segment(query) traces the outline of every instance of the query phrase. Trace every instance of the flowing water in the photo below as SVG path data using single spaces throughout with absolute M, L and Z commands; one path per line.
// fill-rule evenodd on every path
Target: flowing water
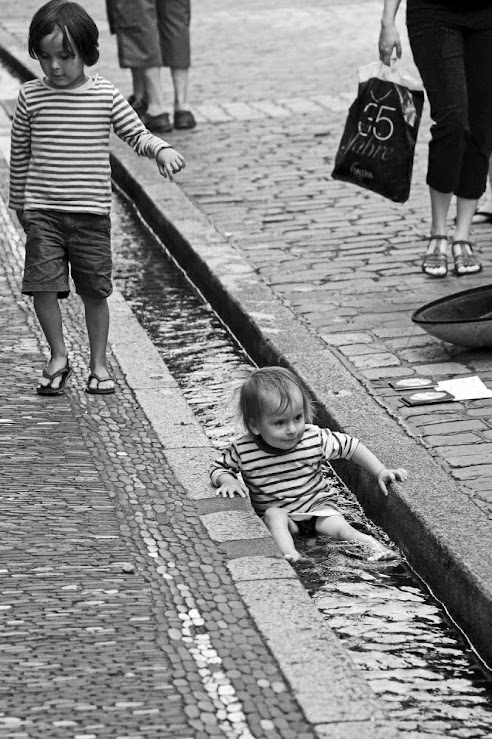
M 362 552 L 352 545 L 334 544 L 309 536 L 298 543 L 306 559 L 295 568 L 315 603 L 383 702 L 401 735 L 413 739 L 420 737 L 492 737 L 492 686 L 491 675 L 447 616 L 445 611 L 401 558 L 391 563 L 368 563 Z M 234 391 L 253 362 L 165 250 L 139 221 L 132 207 L 119 194 L 115 194 L 113 206 L 113 234 L 115 283 L 150 336 L 212 442 L 220 448 L 236 432 L 232 401 Z M 364 515 L 354 496 L 332 472 L 334 484 L 339 488 L 338 504 L 352 524 L 388 542 L 384 535 Z

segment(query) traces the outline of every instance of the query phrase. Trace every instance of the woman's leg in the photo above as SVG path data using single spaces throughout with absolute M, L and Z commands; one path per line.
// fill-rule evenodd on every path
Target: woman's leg
M 455 259 L 455 270 L 458 275 L 478 273 L 482 268 L 480 262 L 474 254 L 470 239 L 472 220 L 479 200 L 486 188 L 492 149 L 492 91 L 489 86 L 492 73 L 492 9 L 480 18 L 478 14 L 465 13 L 468 30 L 465 39 L 464 59 L 468 97 L 468 111 L 469 131 L 465 138 L 465 145 L 459 182 L 455 191 L 458 199 L 456 226 L 453 244 L 453 255 Z
M 432 221 L 431 226 L 431 236 L 422 264 L 423 271 L 433 277 L 444 277 L 447 273 L 447 218 L 452 195 L 459 181 L 465 144 L 465 132 L 467 128 L 467 90 L 464 55 L 465 45 L 462 31 L 452 19 L 452 13 L 444 10 L 435 11 L 409 8 L 407 15 L 408 34 L 415 62 L 421 75 L 431 108 L 431 116 L 434 122 L 431 128 L 431 140 L 429 146 L 427 181 L 430 191 Z
M 476 273 L 482 271 L 482 266 L 478 258 L 473 251 L 473 246 L 470 239 L 471 229 L 473 218 L 477 208 L 478 200 L 459 197 L 457 199 L 457 212 L 455 233 L 452 245 L 452 250 L 455 266 L 455 271 L 458 276 Z
M 431 206 L 431 234 L 425 254 L 422 261 L 422 270 L 427 274 L 433 277 L 442 277 L 446 276 L 448 270 L 447 265 L 447 221 L 448 213 L 452 196 L 452 193 L 442 193 L 429 187 Z

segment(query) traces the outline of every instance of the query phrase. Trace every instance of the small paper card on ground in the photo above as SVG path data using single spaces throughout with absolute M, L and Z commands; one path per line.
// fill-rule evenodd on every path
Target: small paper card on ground
M 389 381 L 389 385 L 396 390 L 403 391 L 424 388 L 431 388 L 435 387 L 438 381 L 432 378 L 417 376 L 409 377 Z
M 432 388 L 428 389 L 424 389 L 402 397 L 403 402 L 407 405 L 410 406 L 422 405 L 455 401 L 456 399 L 452 394 L 446 391 Z
M 437 389 L 446 391 L 452 394 L 456 400 L 480 399 L 492 397 L 492 390 L 486 387 L 481 379 L 477 375 L 443 381 L 441 381 L 437 384 Z

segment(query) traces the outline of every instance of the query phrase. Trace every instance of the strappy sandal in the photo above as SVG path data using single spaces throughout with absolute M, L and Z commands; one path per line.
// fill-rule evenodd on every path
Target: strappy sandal
M 467 240 L 457 240 L 452 243 L 452 251 L 454 262 L 454 270 L 457 276 L 466 276 L 466 275 L 479 273 L 483 268 L 478 258 L 473 251 L 473 244 Z M 459 251 L 455 248 L 455 247 L 459 247 Z
M 424 254 L 421 267 L 423 272 L 428 275 L 435 278 L 442 278 L 446 276 L 448 272 L 447 255 L 439 247 L 439 242 L 444 240 L 447 244 L 447 235 L 436 234 L 429 237 L 429 247 L 434 240 L 436 243 L 433 251 L 429 251 Z

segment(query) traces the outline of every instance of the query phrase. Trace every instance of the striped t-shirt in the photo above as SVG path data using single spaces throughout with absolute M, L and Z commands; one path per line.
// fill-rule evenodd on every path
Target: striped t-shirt
M 323 474 L 322 465 L 329 460 L 342 458 L 351 459 L 359 443 L 357 439 L 348 435 L 308 424 L 302 438 L 292 450 L 284 451 L 264 448 L 263 444 L 250 434 L 246 434 L 225 448 L 218 459 L 213 462 L 210 472 L 212 483 L 217 486 L 220 475 L 226 472 L 236 477 L 240 473 L 249 491 L 252 504 L 256 511 L 261 517 L 265 510 L 273 506 L 285 509 L 292 515 L 299 514 L 313 514 L 326 506 L 333 508 L 333 495 L 328 481 Z
M 110 128 L 140 155 L 155 158 L 159 150 L 171 146 L 147 130 L 127 101 L 112 83 L 96 74 L 82 85 L 73 89 L 54 89 L 38 78 L 24 84 L 20 90 L 12 126 L 11 141 L 10 207 L 16 210 L 36 209 L 109 214 L 111 202 L 111 173 L 109 153 Z

